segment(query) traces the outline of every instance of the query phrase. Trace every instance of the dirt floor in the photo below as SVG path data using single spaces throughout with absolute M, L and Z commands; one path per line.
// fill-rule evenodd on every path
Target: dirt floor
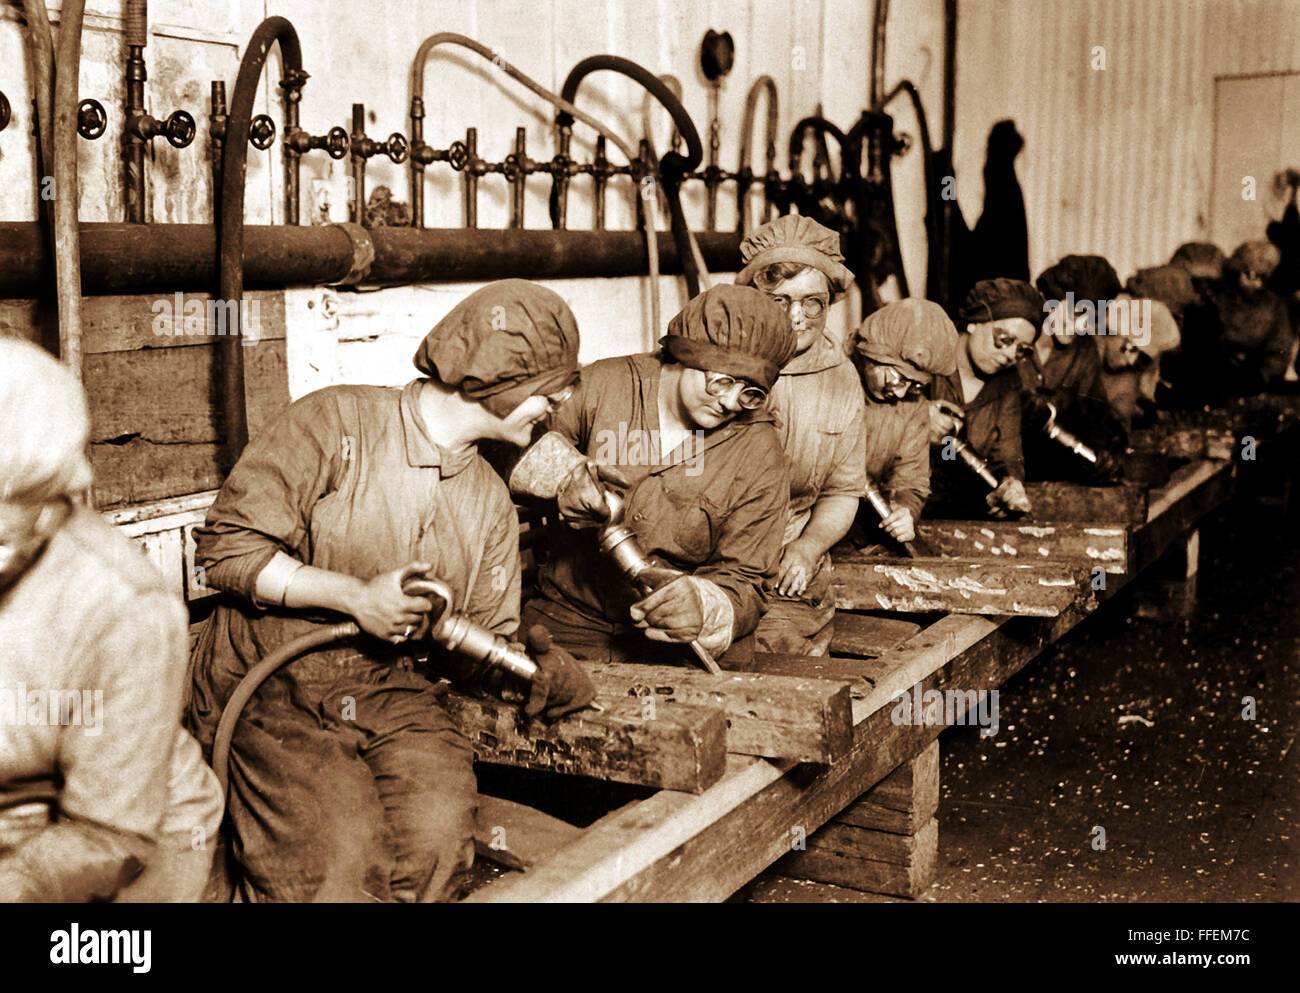
M 999 734 L 981 739 L 976 728 L 953 728 L 941 737 L 940 855 L 936 883 L 921 899 L 935 902 L 998 901 L 1275 901 L 1300 899 L 1300 762 L 1294 747 L 1300 720 L 1300 543 L 1294 523 L 1280 528 L 1276 509 L 1246 502 L 1203 523 L 1197 613 L 1187 624 L 1136 620 L 1129 590 L 1001 688 Z M 1247 696 L 1255 699 L 1255 720 L 1243 719 Z

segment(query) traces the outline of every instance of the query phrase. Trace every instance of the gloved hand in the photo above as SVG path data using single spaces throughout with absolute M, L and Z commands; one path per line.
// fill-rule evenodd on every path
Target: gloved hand
M 602 526 L 610 517 L 610 512 L 595 464 L 589 460 L 575 466 L 561 485 L 557 494 L 557 506 L 560 519 L 573 528 L 582 529 Z
M 986 499 L 991 511 L 997 516 L 1003 516 L 1008 511 L 1025 514 L 1032 512 L 1032 506 L 1029 501 L 1022 482 L 1013 476 L 1005 477 L 997 488 L 989 494 Z
M 611 509 L 606 497 L 607 483 L 625 489 L 630 486 L 630 481 L 618 467 L 590 460 L 586 460 L 574 467 L 560 487 L 557 494 L 557 505 L 560 519 L 575 529 L 582 529 L 602 526 L 611 519 Z
M 527 650 L 538 666 L 538 671 L 532 680 L 530 694 L 524 709 L 526 715 L 532 717 L 540 714 L 545 720 L 552 721 L 566 714 L 586 707 L 595 698 L 595 687 L 585 670 L 567 651 L 553 644 L 551 633 L 544 625 L 536 624 L 529 628 L 525 643 Z

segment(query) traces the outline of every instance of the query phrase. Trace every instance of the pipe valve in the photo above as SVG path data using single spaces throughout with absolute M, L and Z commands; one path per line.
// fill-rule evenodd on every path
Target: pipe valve
M 177 110 L 161 122 L 147 113 L 135 115 L 130 118 L 127 125 L 127 132 L 145 143 L 156 137 L 165 137 L 169 144 L 178 149 L 188 147 L 193 141 L 196 134 L 196 124 L 194 118 L 185 110 Z
M 77 130 L 82 137 L 91 140 L 97 139 L 104 134 L 107 126 L 107 114 L 103 106 L 96 100 L 89 98 L 80 102 L 78 109 Z M 0 124 L 0 130 L 3 130 L 3 124 Z
M 0 91 L 0 131 L 5 130 L 11 118 L 11 106 L 6 96 Z
M 350 147 L 350 141 L 347 131 L 339 126 L 334 126 L 324 135 L 313 135 L 302 129 L 287 130 L 283 140 L 286 148 L 300 154 L 316 150 L 324 150 L 333 160 L 340 160 L 348 154 Z

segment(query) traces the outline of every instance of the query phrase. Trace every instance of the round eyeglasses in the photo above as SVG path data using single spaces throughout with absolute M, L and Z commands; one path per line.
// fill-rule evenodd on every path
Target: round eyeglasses
M 742 408 L 752 411 L 763 406 L 767 399 L 767 393 L 760 388 L 725 374 L 705 372 L 705 387 L 708 394 L 714 397 L 722 397 L 728 394 L 736 387 L 741 387 L 737 401 Z
M 772 294 L 772 299 L 780 305 L 788 314 L 795 303 L 799 303 L 806 318 L 813 320 L 817 319 L 829 307 L 829 298 L 823 295 L 815 295 L 804 297 L 793 297 L 777 294 Z

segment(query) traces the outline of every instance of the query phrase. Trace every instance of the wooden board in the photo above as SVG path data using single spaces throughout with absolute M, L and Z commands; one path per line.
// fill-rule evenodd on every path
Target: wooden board
M 853 741 L 849 683 L 810 678 L 729 671 L 719 676 L 674 666 L 613 663 L 586 665 L 602 700 L 632 697 L 653 711 L 666 702 L 722 708 L 727 720 L 727 751 L 736 753 L 828 763 L 847 752 Z
M 601 700 L 604 711 L 584 710 L 564 717 L 552 724 L 526 718 L 518 705 L 450 692 L 446 708 L 473 745 L 476 758 L 484 762 L 697 793 L 721 779 L 726 760 L 726 720 L 720 708 L 667 704 L 658 707 L 654 720 L 643 720 L 640 702 L 633 699 Z
M 811 838 L 807 850 L 792 852 L 776 864 L 775 871 L 784 875 L 876 893 L 915 898 L 932 883 L 938 855 L 938 819 L 931 818 L 917 835 L 897 835 L 834 824 L 828 825 Z
M 1139 484 L 1123 484 L 1107 487 L 1092 487 L 1063 482 L 1036 482 L 1024 484 L 1033 509 L 1032 522 L 1104 522 L 1116 525 L 1139 524 L 1147 520 L 1147 488 Z
M 475 845 L 478 854 L 508 868 L 522 871 L 580 837 L 583 829 L 522 804 L 501 798 L 480 795 L 476 812 Z
M 866 559 L 836 562 L 832 583 L 832 594 L 837 610 L 878 609 L 911 613 L 941 611 L 970 614 L 1055 616 L 1091 588 L 1086 573 L 1070 563 L 1043 562 L 1027 564 L 970 559 L 919 558 L 910 560 Z
M 763 904 L 891 903 L 904 903 L 903 899 L 807 880 L 770 875 L 757 879 L 747 893 L 747 902 Z
M 1089 568 L 1098 564 L 1109 573 L 1124 573 L 1127 561 L 1128 533 L 1126 527 L 1094 522 L 1025 522 L 936 520 L 919 522 L 917 531 L 940 557 L 967 558 L 1008 558 L 1020 563 L 1044 561 L 1085 563 Z
M 876 657 L 897 647 L 920 630 L 920 625 L 912 621 L 837 610 L 834 622 L 834 630 L 830 650 L 833 655 L 864 657 Z
M 1177 459 L 1197 459 L 1202 458 L 1231 459 L 1236 451 L 1236 434 L 1232 429 L 1214 426 L 1202 426 L 1169 424 L 1152 427 L 1133 432 L 1130 442 L 1134 450 L 1155 452 Z
M 901 766 L 833 819 L 833 823 L 899 834 L 915 834 L 937 813 L 939 801 L 939 744 L 936 740 L 920 755 Z

